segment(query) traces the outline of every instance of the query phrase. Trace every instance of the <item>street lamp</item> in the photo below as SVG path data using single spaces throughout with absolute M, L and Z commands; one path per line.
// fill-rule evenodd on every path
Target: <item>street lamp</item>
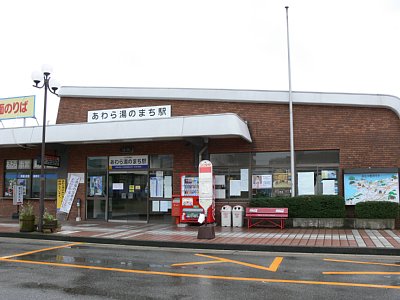
M 32 72 L 32 79 L 34 83 L 34 88 L 44 88 L 44 103 L 43 116 L 42 133 L 41 156 L 40 192 L 39 215 L 38 231 L 42 231 L 43 219 L 44 209 L 45 187 L 45 177 L 44 170 L 45 154 L 46 120 L 47 96 L 47 90 L 58 96 L 57 91 L 60 86 L 58 82 L 50 77 L 52 70 L 51 66 L 47 65 L 42 65 L 42 72 L 36 71 Z M 40 84 L 43 80 L 43 82 L 40 86 Z
M 287 45 L 288 67 L 288 71 L 289 93 L 289 109 L 290 121 L 289 119 L 290 125 L 290 144 L 291 178 L 291 196 L 294 197 L 295 195 L 295 182 L 296 178 L 295 173 L 295 162 L 294 156 L 295 154 L 294 149 L 294 145 L 293 112 L 292 90 L 291 81 L 291 65 L 290 54 L 289 31 L 289 20 L 288 13 L 289 5 L 285 2 L 286 18 L 287 40 Z

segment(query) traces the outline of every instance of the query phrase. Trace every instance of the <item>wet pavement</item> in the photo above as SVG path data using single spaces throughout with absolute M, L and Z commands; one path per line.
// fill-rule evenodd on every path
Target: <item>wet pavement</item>
M 86 242 L 112 244 L 140 245 L 146 246 L 186 248 L 263 251 L 283 251 L 287 252 L 324 253 L 370 254 L 389 255 L 400 255 L 400 230 L 336 229 L 308 229 L 290 228 L 286 229 L 270 228 L 226 227 L 215 226 L 215 239 L 197 239 L 199 226 L 190 226 L 182 227 L 172 224 L 121 223 L 98 221 L 65 222 L 59 232 L 53 233 L 19 233 L 18 220 L 0 219 L 0 236 L 7 237 L 13 237 Z

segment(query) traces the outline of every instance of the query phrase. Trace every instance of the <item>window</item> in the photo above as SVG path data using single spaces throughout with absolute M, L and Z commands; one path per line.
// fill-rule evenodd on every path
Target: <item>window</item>
M 321 166 L 328 165 L 338 165 L 339 163 L 339 151 L 337 150 L 326 150 L 324 151 L 296 151 L 295 156 L 296 154 L 296 166 L 304 166 L 317 165 Z
M 249 181 L 250 153 L 229 153 L 227 154 L 210 154 L 210 160 L 213 165 L 213 169 L 215 177 L 215 191 L 216 199 L 236 199 L 234 200 L 243 199 L 248 199 L 249 195 Z
M 210 157 L 212 163 L 214 167 L 228 167 L 245 166 L 249 166 L 250 162 L 250 154 L 248 153 L 229 153 L 227 154 L 211 154 Z
M 253 153 L 252 156 L 252 165 L 255 167 L 279 167 L 277 168 L 286 167 L 290 167 L 290 153 L 288 152 L 259 152 L 257 153 Z
M 108 161 L 108 157 L 89 157 L 87 161 L 87 197 L 105 197 L 106 193 L 107 181 L 106 179 L 107 175 Z
M 339 150 L 327 150 L 325 151 L 296 151 L 297 184 L 297 195 L 303 195 L 312 194 L 319 195 L 323 194 L 338 195 L 339 158 Z
M 172 206 L 173 172 L 173 155 L 150 155 L 149 185 L 149 204 L 148 202 L 149 220 L 152 222 L 172 222 L 171 212 Z
M 151 155 L 150 158 L 150 168 L 155 169 L 172 169 L 173 167 L 173 156 L 171 155 Z
M 40 171 L 38 171 L 41 167 L 37 160 L 24 159 L 20 160 L 6 160 L 5 163 L 4 193 L 5 197 L 13 197 L 13 187 L 16 185 L 20 185 L 24 187 L 24 198 L 40 198 Z M 45 198 L 55 198 L 57 195 L 57 181 L 58 175 L 56 171 L 57 167 L 45 166 Z
M 103 156 L 101 157 L 89 157 L 87 160 L 87 186 L 86 191 L 87 191 L 86 214 L 88 219 L 105 219 L 106 209 L 107 178 L 108 160 L 108 156 Z
M 256 153 L 252 153 L 252 198 L 261 197 L 290 196 L 291 192 L 290 156 L 290 152 L 260 152 Z
M 173 175 L 173 155 L 151 155 L 150 158 L 149 183 L 149 197 L 155 200 L 166 199 L 172 199 Z
M 290 152 L 258 152 L 256 153 L 243 153 L 211 154 L 210 159 L 213 164 L 215 179 L 215 191 L 216 199 L 247 199 L 251 196 L 252 198 L 263 197 L 291 196 L 292 179 L 290 161 Z M 339 158 L 339 150 L 325 150 L 323 151 L 296 151 L 296 190 L 297 194 L 338 194 Z

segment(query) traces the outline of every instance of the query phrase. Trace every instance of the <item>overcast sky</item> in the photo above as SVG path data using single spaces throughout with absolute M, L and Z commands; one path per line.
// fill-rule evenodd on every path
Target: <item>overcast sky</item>
M 51 64 L 54 70 L 53 75 L 63 86 L 86 86 L 153 87 L 288 90 L 285 0 L 125 0 L 1 0 L 0 5 L 0 98 L 28 95 L 36 95 L 36 115 L 41 125 L 43 106 L 43 91 L 32 87 L 31 75 L 32 71 L 41 69 L 42 64 Z M 400 0 L 293 0 L 288 2 L 292 76 L 292 87 L 294 91 L 338 92 L 388 94 L 400 97 Z M 57 97 L 51 95 L 48 106 L 50 124 L 55 122 L 58 103 Z M 7 126 L 17 126 L 17 121 L 9 121 Z

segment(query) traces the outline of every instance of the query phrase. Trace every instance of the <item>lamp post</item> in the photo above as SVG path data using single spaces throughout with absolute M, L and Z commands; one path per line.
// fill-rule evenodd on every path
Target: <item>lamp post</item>
M 58 96 L 57 91 L 59 88 L 58 82 L 50 77 L 52 70 L 51 66 L 47 65 L 42 65 L 42 72 L 36 71 L 32 73 L 32 79 L 34 83 L 34 87 L 39 89 L 44 88 L 44 102 L 43 117 L 42 132 L 41 155 L 41 162 L 40 185 L 40 193 L 39 212 L 39 216 L 38 231 L 42 231 L 43 221 L 44 208 L 45 188 L 45 174 L 44 170 L 45 168 L 44 164 L 45 160 L 45 154 L 46 132 L 46 121 L 47 99 L 47 92 L 49 91 L 53 94 Z M 40 86 L 40 84 L 43 80 L 43 82 Z
M 289 111 L 290 121 L 289 119 L 290 127 L 290 154 L 291 176 L 291 196 L 294 197 L 295 195 L 295 182 L 296 178 L 295 173 L 295 162 L 294 156 L 295 154 L 294 149 L 294 145 L 293 112 L 292 90 L 291 81 L 291 66 L 290 53 L 289 30 L 289 22 L 288 11 L 289 7 L 288 4 L 285 4 L 286 16 L 287 41 L 287 45 L 288 67 L 288 72 L 289 94 Z

